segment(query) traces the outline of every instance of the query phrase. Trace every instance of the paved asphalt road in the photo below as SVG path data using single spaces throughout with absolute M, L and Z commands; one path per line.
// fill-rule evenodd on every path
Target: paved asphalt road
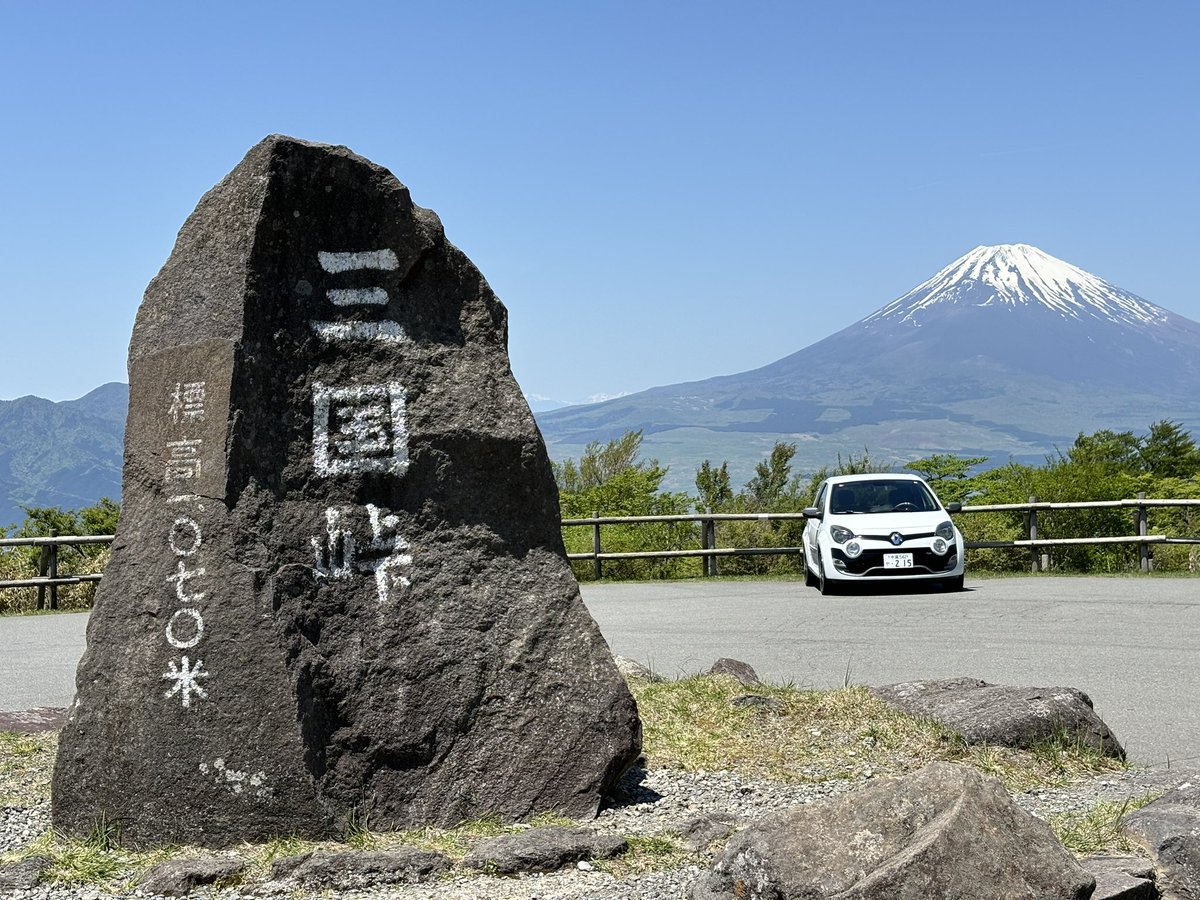
M 1200 580 L 1159 578 L 1041 578 L 969 579 L 967 592 L 824 597 L 799 582 L 692 582 L 584 585 L 584 599 L 614 651 L 670 676 L 704 671 L 721 655 L 749 662 L 764 680 L 817 688 L 841 687 L 845 682 L 878 685 L 911 680 L 964 676 L 1020 686 L 1072 686 L 1089 694 L 1100 717 L 1117 733 L 1132 760 L 1153 765 L 1184 763 L 1200 766 Z
M 584 585 L 584 598 L 615 653 L 644 662 L 668 676 L 702 671 L 721 655 L 749 661 L 764 679 L 818 688 L 837 687 L 846 682 L 871 684 L 965 675 L 1008 684 L 1077 687 L 1090 694 L 1098 711 L 1138 762 L 1160 765 L 1166 762 L 1200 764 L 1200 581 L 1160 578 L 1042 578 L 969 580 L 967 592 L 824 597 L 797 582 L 690 581 L 673 583 Z M 84 646 L 85 613 L 0 619 L 0 711 L 69 705 L 73 694 L 74 670 Z

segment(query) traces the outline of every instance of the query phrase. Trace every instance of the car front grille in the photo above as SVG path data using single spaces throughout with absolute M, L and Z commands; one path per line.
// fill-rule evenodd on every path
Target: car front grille
M 903 547 L 896 550 L 866 550 L 856 559 L 848 559 L 842 550 L 833 548 L 833 557 L 844 564 L 842 571 L 851 574 L 869 577 L 899 577 L 929 574 L 937 574 L 952 570 L 957 566 L 957 553 L 952 551 L 940 557 L 927 548 Z M 909 568 L 884 568 L 883 558 L 884 553 L 898 552 L 913 553 L 913 566 Z

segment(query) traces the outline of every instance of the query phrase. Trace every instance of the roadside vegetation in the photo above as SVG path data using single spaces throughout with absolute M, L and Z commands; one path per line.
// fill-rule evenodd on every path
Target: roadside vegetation
M 939 725 L 894 711 L 859 685 L 831 691 L 804 690 L 789 686 L 744 686 L 726 676 L 695 676 L 672 681 L 638 677 L 629 680 L 643 720 L 646 767 L 734 775 L 744 780 L 818 784 L 837 782 L 838 789 L 852 789 L 876 778 L 909 773 L 937 760 L 966 764 L 998 777 L 1011 792 L 1066 785 L 1124 770 L 1125 764 L 1069 741 L 1057 740 L 1028 751 L 994 747 L 968 747 L 959 735 Z M 419 828 L 393 832 L 376 830 L 367 815 L 350 822 L 341 841 L 315 842 L 289 838 L 229 850 L 249 866 L 243 878 L 258 882 L 268 877 L 273 861 L 315 849 L 374 850 L 406 845 L 440 852 L 459 862 L 479 841 L 534 825 L 582 825 L 555 815 L 543 815 L 516 827 L 491 818 L 461 824 L 453 828 Z M 129 890 L 151 866 L 165 859 L 196 854 L 195 848 L 168 847 L 134 851 L 123 847 L 116 829 L 99 829 L 79 840 L 48 832 L 22 851 L 0 855 L 0 864 L 39 855 L 52 860 L 50 876 L 58 884 Z M 57 744 L 55 735 L 0 734 L 0 805 L 22 809 L 45 807 Z M 1116 824 L 1122 814 L 1151 798 L 1129 803 L 1099 803 L 1084 812 L 1054 817 L 1050 823 L 1069 848 L 1080 854 L 1126 848 L 1126 841 Z M 593 864 L 617 876 L 685 864 L 708 865 L 706 860 L 686 849 L 677 834 L 661 832 L 626 834 L 631 850 L 617 859 Z M 756 703 L 733 702 L 749 695 Z
M 1031 497 L 1054 503 L 1130 499 L 1142 492 L 1150 499 L 1200 499 L 1200 449 L 1179 424 L 1165 420 L 1152 424 L 1145 435 L 1105 430 L 1079 435 L 1071 447 L 1047 457 L 1040 467 L 1012 462 L 988 468 L 988 458 L 937 454 L 908 463 L 903 469 L 925 476 L 944 503 L 959 501 L 972 506 L 1027 503 Z M 726 462 L 704 461 L 695 473 L 695 494 L 660 489 L 667 472 L 657 461 L 641 458 L 642 432 L 631 432 L 604 445 L 592 443 L 579 460 L 570 459 L 555 466 L 563 517 L 668 515 L 708 511 L 715 513 L 798 513 L 811 504 L 820 481 L 831 475 L 891 471 L 871 458 L 869 450 L 847 455 L 811 474 L 792 471 L 795 444 L 778 442 L 742 488 L 734 490 Z M 1040 511 L 1037 522 L 1040 538 L 1126 536 L 1136 533 L 1130 508 Z M 701 544 L 699 523 L 603 525 L 602 542 L 605 552 L 696 549 Z M 1063 573 L 1112 574 L 1137 571 L 1139 563 L 1136 544 L 1058 546 L 1051 552 L 1051 571 Z M 717 522 L 718 547 L 799 547 L 804 523 L 799 520 Z M 1020 510 L 960 514 L 955 520 L 968 541 L 1006 541 L 1027 538 L 1027 524 Z M 702 574 L 698 557 L 658 560 L 605 560 L 602 570 L 606 579 L 686 578 Z M 720 558 L 722 575 L 802 575 L 802 562 L 797 555 Z M 967 568 L 972 574 L 1028 572 L 1029 549 L 989 548 L 968 551 Z M 1200 536 L 1200 508 L 1150 508 L 1148 533 L 1179 537 Z M 1200 545 L 1154 545 L 1154 571 L 1191 573 L 1200 569 Z M 590 525 L 563 529 L 568 553 L 591 553 L 593 536 Z M 575 574 L 581 581 L 593 578 L 591 561 L 575 562 Z
M 46 537 L 52 534 L 65 535 L 110 535 L 115 532 L 120 512 L 119 504 L 103 497 L 97 504 L 75 511 L 65 511 L 55 507 L 23 507 L 27 519 L 19 526 L 0 528 L 0 538 Z M 36 578 L 44 571 L 45 551 L 40 547 L 20 546 L 16 547 L 0 547 L 0 581 Z M 59 546 L 58 553 L 59 573 L 75 575 L 102 573 L 109 556 L 109 548 L 105 545 Z M 39 606 L 39 589 L 35 587 L 0 589 L 0 614 L 30 612 L 47 606 L 47 590 L 41 589 Z M 91 608 L 97 583 L 89 582 L 58 587 L 58 608 L 62 610 L 79 610 Z
M 902 468 L 926 477 L 944 503 L 959 501 L 972 506 L 1027 503 L 1031 497 L 1053 503 L 1131 499 L 1144 492 L 1148 499 L 1200 499 L 1200 448 L 1179 424 L 1166 420 L 1152 424 L 1144 435 L 1106 430 L 1080 435 L 1070 447 L 1047 457 L 1040 467 L 1012 462 L 988 468 L 988 458 L 938 454 L 912 461 Z M 795 443 L 779 442 L 757 466 L 753 477 L 738 490 L 732 484 L 728 463 L 705 460 L 694 474 L 695 492 L 663 490 L 667 469 L 642 455 L 643 432 L 634 430 L 605 444 L 591 443 L 580 458 L 554 464 L 563 519 L 585 519 L 594 516 L 658 516 L 697 513 L 798 513 L 811 504 L 820 481 L 831 475 L 890 471 L 896 467 L 876 462 L 868 449 L 839 458 L 815 472 L 794 472 Z M 27 537 L 57 534 L 113 534 L 120 507 L 108 499 L 74 513 L 51 507 L 28 507 L 25 523 L 0 530 L 0 537 Z M 693 550 L 701 546 L 701 525 L 696 522 L 603 525 L 602 539 L 605 552 Z M 1132 508 L 1041 511 L 1038 516 L 1038 534 L 1044 538 L 1127 536 L 1135 533 Z M 1062 574 L 1117 574 L 1139 570 L 1136 544 L 1057 546 L 1050 555 L 1051 571 Z M 716 524 L 717 547 L 797 548 L 800 544 L 805 522 L 796 520 L 721 521 Z M 602 575 L 611 580 L 679 579 L 702 575 L 700 558 L 605 560 Z M 968 541 L 1012 541 L 1027 537 L 1026 517 L 1020 510 L 964 513 L 955 519 Z M 723 576 L 774 577 L 803 576 L 802 560 L 796 554 L 722 557 L 718 565 Z M 968 551 L 967 566 L 972 575 L 1025 573 L 1029 570 L 1029 549 L 987 548 Z M 1200 536 L 1200 507 L 1149 509 L 1149 533 L 1177 537 Z M 1155 572 L 1188 574 L 1200 571 L 1200 545 L 1157 545 L 1152 549 Z M 0 548 L 0 581 L 37 577 L 42 550 L 35 547 Z M 109 555 L 106 546 L 61 547 L 59 572 L 75 574 L 101 573 Z M 0 614 L 38 610 L 38 588 L 0 590 Z M 59 588 L 59 609 L 87 609 L 94 599 L 95 583 Z M 590 553 L 594 546 L 591 526 L 573 526 L 562 529 L 568 553 Z M 590 560 L 572 563 L 577 579 L 590 580 L 595 576 Z

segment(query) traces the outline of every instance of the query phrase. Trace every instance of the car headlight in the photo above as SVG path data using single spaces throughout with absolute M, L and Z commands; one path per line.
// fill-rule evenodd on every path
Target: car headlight
M 845 555 L 851 559 L 854 559 L 860 556 L 862 552 L 862 548 L 857 540 L 852 540 L 845 544 L 844 550 Z
M 952 542 L 955 537 L 955 533 L 953 523 L 948 520 L 938 525 L 935 531 L 936 535 L 948 542 Z
M 938 536 L 932 541 L 931 548 L 934 553 L 940 556 L 946 553 L 949 545 L 942 537 Z
M 829 530 L 830 536 L 835 543 L 844 544 L 854 537 L 854 533 L 849 529 L 839 525 L 832 525 Z

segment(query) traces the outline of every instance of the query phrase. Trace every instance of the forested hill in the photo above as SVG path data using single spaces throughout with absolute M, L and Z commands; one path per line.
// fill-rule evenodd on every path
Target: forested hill
M 0 402 L 0 528 L 25 520 L 24 506 L 48 506 L 76 509 L 93 504 L 102 497 L 120 498 L 124 427 L 128 400 L 128 385 L 110 382 L 73 401 L 53 402 L 33 395 Z

